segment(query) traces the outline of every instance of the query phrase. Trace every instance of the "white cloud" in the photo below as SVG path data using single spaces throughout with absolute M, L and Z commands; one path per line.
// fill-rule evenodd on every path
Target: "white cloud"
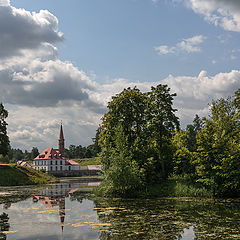
M 89 97 L 89 92 L 94 90 L 95 84 L 84 72 L 79 70 L 69 62 L 64 62 L 58 59 L 57 49 L 53 44 L 62 40 L 62 33 L 58 31 L 58 19 L 52 14 L 46 10 L 42 10 L 38 13 L 32 13 L 23 9 L 18 9 L 6 4 L 0 7 L 0 81 L 1 86 L 0 91 L 0 100 L 5 103 L 25 106 L 40 107 L 58 106 L 60 104 L 72 104 L 72 102 L 78 102 L 78 104 L 89 107 L 92 111 L 101 112 L 103 108 L 96 102 L 92 102 Z
M 9 6 L 10 4 L 10 0 L 0 0 L 0 7 L 3 6 Z
M 58 19 L 52 14 L 46 10 L 42 10 L 38 13 L 32 13 L 23 9 L 18 9 L 13 7 L 9 5 L 0 5 L 0 47 L 1 45 L 0 52 L 1 59 L 8 57 L 15 56 L 19 55 L 20 56 L 24 54 L 23 50 L 28 49 L 35 49 L 46 43 L 52 44 L 62 40 L 64 35 L 58 31 Z
M 174 46 L 170 47 L 166 45 L 162 45 L 154 47 L 154 48 L 158 53 L 160 55 L 171 54 L 181 52 L 185 52 L 189 53 L 196 52 L 200 52 L 201 50 L 202 49 L 198 46 L 207 38 L 205 36 L 201 35 L 197 35 L 190 38 L 184 39 L 180 42 L 178 43 Z
M 195 113 L 204 114 L 207 110 L 207 104 L 214 98 L 230 95 L 240 86 L 240 71 L 233 71 L 229 73 L 220 73 L 210 78 L 204 70 L 196 77 L 183 76 L 175 77 L 171 76 L 159 82 L 132 82 L 126 79 L 118 78 L 107 84 L 101 85 L 96 83 L 84 72 L 76 68 L 72 63 L 61 61 L 58 57 L 58 51 L 54 43 L 62 40 L 62 35 L 58 30 L 58 21 L 56 17 L 47 11 L 41 11 L 37 13 L 31 13 L 25 10 L 16 9 L 9 5 L 9 1 L 0 1 L 0 98 L 9 112 L 8 129 L 12 147 L 30 150 L 34 146 L 38 146 L 40 151 L 46 147 L 57 147 L 60 121 L 63 120 L 66 146 L 71 144 L 80 145 L 87 145 L 91 143 L 91 138 L 95 136 L 95 132 L 102 116 L 106 109 L 107 102 L 111 100 L 111 96 L 121 92 L 124 88 L 137 86 L 143 91 L 149 91 L 151 86 L 155 86 L 160 83 L 167 83 L 178 96 L 174 104 L 179 110 L 178 114 L 181 118 L 183 124 L 189 122 L 193 118 Z M 188 39 L 184 39 L 173 47 L 161 46 L 155 48 L 161 54 L 180 52 L 195 52 L 200 51 L 199 44 L 204 41 L 205 36 L 199 35 Z M 7 41 L 4 36 L 7 36 Z
M 49 146 L 57 147 L 57 141 L 59 130 L 60 120 L 63 120 L 65 137 L 67 146 L 71 144 L 79 145 L 77 144 L 87 145 L 91 143 L 91 138 L 94 137 L 96 130 L 101 121 L 102 114 L 90 110 L 85 106 L 75 103 L 68 106 L 59 104 L 57 108 L 51 107 L 38 107 L 20 106 L 10 110 L 8 119 L 10 136 L 11 143 L 14 143 L 14 147 L 18 147 L 30 149 L 34 145 L 38 146 L 42 149 Z M 180 118 L 182 126 L 192 122 L 196 113 L 202 116 L 207 116 L 208 110 L 208 103 L 211 103 L 212 99 L 217 99 L 221 97 L 226 97 L 231 95 L 240 87 L 240 71 L 234 70 L 227 73 L 220 73 L 213 76 L 209 76 L 206 71 L 201 71 L 198 76 L 174 76 L 170 75 L 161 81 L 157 82 L 132 82 L 126 79 L 116 79 L 107 84 L 96 86 L 95 90 L 88 95 L 92 102 L 97 102 L 105 106 L 111 101 L 111 97 L 120 92 L 125 88 L 137 86 L 141 91 L 145 92 L 150 90 L 151 86 L 155 86 L 159 84 L 166 84 L 170 87 L 172 92 L 176 92 L 177 96 L 174 101 L 174 105 L 178 110 L 177 114 Z
M 216 26 L 220 26 L 226 30 L 240 32 L 240 1 L 238 0 L 183 0 L 187 6 L 197 13 L 203 15 L 205 20 L 209 22 L 214 24 Z
M 163 55 L 173 53 L 175 53 L 176 49 L 175 47 L 169 47 L 166 45 L 160 45 L 162 46 L 157 46 L 153 48 L 158 52 L 159 55 Z
M 42 10 L 38 13 L 27 11 L 23 9 L 18 9 L 11 6 L 8 1 L 0 1 L 0 93 L 0 99 L 9 111 L 8 125 L 8 130 L 12 146 L 30 150 L 34 146 L 38 146 L 40 149 L 57 145 L 58 129 L 61 119 L 63 121 L 66 132 L 66 144 L 80 144 L 85 145 L 90 144 L 105 108 L 103 104 L 95 98 L 90 96 L 94 96 L 96 84 L 85 72 L 81 71 L 71 63 L 61 61 L 58 57 L 58 51 L 55 44 L 63 39 L 62 33 L 58 31 L 58 19 L 47 10 Z

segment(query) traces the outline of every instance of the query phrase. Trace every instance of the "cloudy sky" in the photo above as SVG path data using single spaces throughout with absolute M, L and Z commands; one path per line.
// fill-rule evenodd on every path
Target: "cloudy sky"
M 109 0 L 40 0 L 0 0 L 0 99 L 9 113 L 7 124 L 12 147 L 30 150 L 35 145 L 41 150 L 46 147 L 57 147 L 57 140 L 59 132 L 59 123 L 63 121 L 65 138 L 67 147 L 71 144 L 86 146 L 90 144 L 101 118 L 106 111 L 106 105 L 113 95 L 127 87 L 136 85 L 143 91 L 147 91 L 151 87 L 161 83 L 168 84 L 172 91 L 178 94 L 175 103 L 182 126 L 191 123 L 196 113 L 202 116 L 207 115 L 209 102 L 214 99 L 231 95 L 240 87 L 240 0 L 123 0 L 119 1 Z

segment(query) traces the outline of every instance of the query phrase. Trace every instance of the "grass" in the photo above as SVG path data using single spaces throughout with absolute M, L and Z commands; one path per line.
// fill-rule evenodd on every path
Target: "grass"
M 199 197 L 210 198 L 212 197 L 212 193 L 207 189 L 200 184 L 192 182 L 191 180 L 183 177 L 178 177 L 174 176 L 176 177 L 171 177 L 162 183 L 156 184 L 147 188 L 145 195 L 152 197 Z
M 95 157 L 91 158 L 77 159 L 70 159 L 78 163 L 83 166 L 92 165 L 101 165 L 100 157 Z
M 28 185 L 49 184 L 58 182 L 59 180 L 53 176 L 48 174 L 37 171 L 36 170 L 12 164 L 8 165 L 0 165 L 0 186 L 15 186 Z

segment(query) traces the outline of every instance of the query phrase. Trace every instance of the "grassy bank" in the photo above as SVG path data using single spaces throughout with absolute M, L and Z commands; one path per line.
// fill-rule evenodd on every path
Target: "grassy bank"
M 59 180 L 53 176 L 37 171 L 33 169 L 23 167 L 14 165 L 0 165 L 0 186 L 13 186 L 30 185 L 57 183 Z
M 146 191 L 143 195 L 149 197 L 198 197 L 211 198 L 212 196 L 212 192 L 207 189 L 200 184 L 192 182 L 192 181 L 186 178 L 182 177 L 170 177 L 170 178 L 163 182 L 152 186 L 149 186 Z
M 105 182 L 95 189 L 94 192 L 97 196 L 111 197 L 136 198 L 149 198 L 168 197 L 172 198 L 173 197 L 192 197 L 209 198 L 213 198 L 212 192 L 204 187 L 199 183 L 194 182 L 188 177 L 183 177 L 176 176 L 166 179 L 168 180 L 161 181 L 157 184 L 147 186 L 147 187 L 136 192 L 130 192 L 126 195 L 121 195 L 121 193 L 116 192 L 112 195 L 109 189 L 109 183 Z
M 92 165 L 101 165 L 100 157 L 95 157 L 91 158 L 77 159 L 70 159 L 78 163 L 83 166 Z

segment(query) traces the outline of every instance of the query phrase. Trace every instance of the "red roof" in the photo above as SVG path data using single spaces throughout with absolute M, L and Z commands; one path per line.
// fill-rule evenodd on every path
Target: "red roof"
M 39 154 L 34 160 L 39 160 L 54 159 L 64 159 L 62 155 L 60 153 L 58 149 L 48 148 L 47 148 Z
M 17 164 L 21 166 L 23 166 L 27 163 L 23 161 L 22 161 L 18 161 Z
M 80 164 L 72 160 L 66 160 L 66 165 L 80 165 Z

